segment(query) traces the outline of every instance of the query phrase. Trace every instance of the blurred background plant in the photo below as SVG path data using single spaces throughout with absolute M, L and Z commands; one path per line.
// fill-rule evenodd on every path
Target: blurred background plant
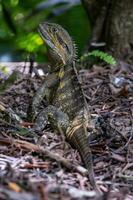
M 65 28 L 66 28 L 75 41 L 78 47 L 79 51 L 78 52 L 80 56 L 89 38 L 90 34 L 90 30 L 89 21 L 83 8 L 79 0 L 31 0 L 27 1 L 21 0 L 0 0 L 0 22 L 1 20 L 0 27 L 0 62 L 7 61 L 21 61 L 26 60 L 29 54 L 36 54 L 36 61 L 44 61 L 46 57 L 45 54 L 46 50 L 41 39 L 38 34 L 37 31 L 38 24 L 43 21 L 50 21 L 61 24 Z

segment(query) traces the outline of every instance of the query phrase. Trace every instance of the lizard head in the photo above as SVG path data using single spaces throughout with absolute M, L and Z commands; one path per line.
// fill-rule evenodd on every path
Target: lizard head
M 64 66 L 64 65 L 69 64 L 73 62 L 76 56 L 75 44 L 74 43 L 66 30 L 59 25 L 54 23 L 52 23 L 44 22 L 39 25 L 39 29 L 38 29 L 40 34 L 42 38 L 45 42 L 48 48 L 50 55 L 51 59 L 55 62 L 54 63 L 60 64 Z

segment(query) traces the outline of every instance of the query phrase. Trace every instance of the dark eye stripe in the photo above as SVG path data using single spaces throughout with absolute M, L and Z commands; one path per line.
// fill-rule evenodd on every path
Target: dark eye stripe
M 63 47 L 63 49 L 64 47 L 69 54 L 70 52 L 68 46 L 62 39 L 58 34 L 56 36 L 59 42 Z
M 65 43 L 62 44 L 63 48 L 65 48 L 66 49 L 69 54 L 70 52 L 70 51 L 67 44 Z
M 57 39 L 61 45 L 64 43 L 64 42 L 61 37 L 57 34 L 57 36 L 56 34 Z

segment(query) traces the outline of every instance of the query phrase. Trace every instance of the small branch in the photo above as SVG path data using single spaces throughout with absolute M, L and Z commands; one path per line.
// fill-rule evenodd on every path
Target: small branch
M 0 144 L 5 145 L 13 145 L 17 148 L 20 149 L 24 149 L 29 151 L 33 151 L 37 152 L 42 155 L 43 154 L 46 158 L 46 156 L 53 160 L 54 160 L 61 164 L 68 169 L 79 173 L 84 176 L 88 174 L 88 171 L 83 167 L 79 165 L 76 165 L 72 163 L 68 160 L 59 155 L 54 153 L 50 151 L 46 148 L 39 146 L 23 140 L 19 140 L 10 138 L 1 138 L 0 136 Z

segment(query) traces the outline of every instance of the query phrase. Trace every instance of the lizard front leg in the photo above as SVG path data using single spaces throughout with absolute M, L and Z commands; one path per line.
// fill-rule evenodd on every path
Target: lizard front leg
M 50 122 L 51 126 L 55 129 L 64 134 L 65 133 L 67 128 L 69 125 L 69 118 L 67 114 L 63 112 L 59 109 L 56 107 L 52 105 L 50 105 L 44 109 L 40 112 L 35 120 L 35 123 L 33 127 L 35 130 L 39 131 L 44 129 L 48 122 Z
M 57 74 L 50 74 L 50 76 L 49 74 L 42 85 L 35 94 L 33 98 L 32 102 L 29 107 L 29 114 L 27 115 L 30 115 L 29 119 L 30 117 L 31 121 L 35 121 L 34 120 L 36 117 L 39 111 L 40 103 L 44 100 L 42 99 L 46 98 L 48 104 L 49 102 L 50 90 L 53 86 L 54 88 L 57 83 L 58 85 L 58 79 L 56 75 Z

